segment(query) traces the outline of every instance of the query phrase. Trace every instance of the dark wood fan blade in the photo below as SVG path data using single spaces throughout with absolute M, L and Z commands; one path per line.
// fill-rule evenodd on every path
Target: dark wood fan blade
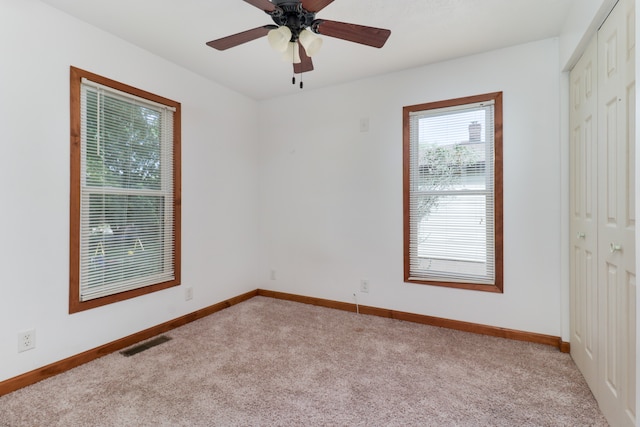
M 312 59 L 307 55 L 305 50 L 303 46 L 299 43 L 299 55 L 302 62 L 293 64 L 294 73 L 299 74 L 305 72 L 311 71 L 314 69 Z
M 304 9 L 311 12 L 318 12 L 323 9 L 335 0 L 302 0 L 302 4 Z
M 390 30 L 364 26 L 359 25 L 328 20 L 316 20 L 313 24 L 314 30 L 319 34 L 337 38 L 349 41 L 374 47 L 380 48 L 384 45 L 391 33 Z
M 266 12 L 272 12 L 276 9 L 275 5 L 268 0 L 243 0 L 246 2 Z
M 271 29 L 278 28 L 274 25 L 266 25 L 232 35 L 208 42 L 205 44 L 218 50 L 225 50 L 256 39 L 267 35 Z

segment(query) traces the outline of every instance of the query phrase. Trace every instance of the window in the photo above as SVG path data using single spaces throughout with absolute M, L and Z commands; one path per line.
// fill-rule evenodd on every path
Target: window
M 405 282 L 496 292 L 503 292 L 502 252 L 502 92 L 404 107 L 403 111 L 404 221 L 404 277 Z
M 73 313 L 179 285 L 180 275 L 180 104 L 71 66 L 71 103 L 70 273 L 69 312 Z

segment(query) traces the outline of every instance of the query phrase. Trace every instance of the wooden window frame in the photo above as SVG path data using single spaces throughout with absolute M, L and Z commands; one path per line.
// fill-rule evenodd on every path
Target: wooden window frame
M 484 94 L 403 107 L 403 192 L 404 282 L 411 283 L 498 293 L 504 293 L 503 276 L 503 115 L 502 92 Z M 411 186 L 410 188 L 411 164 L 410 113 L 420 111 L 444 108 L 489 101 L 494 100 L 494 209 L 495 279 L 493 284 L 487 284 L 416 279 L 411 277 L 410 263 L 411 259 L 410 245 L 411 229 L 410 202 Z
M 181 104 L 177 102 L 107 78 L 72 66 L 70 70 L 70 260 L 69 283 L 69 314 L 74 313 L 122 301 L 180 285 L 181 271 Z M 81 89 L 83 77 L 91 81 L 132 95 L 175 108 L 173 119 L 173 167 L 174 261 L 174 276 L 172 280 L 85 301 L 80 300 L 80 219 L 81 197 L 81 149 Z

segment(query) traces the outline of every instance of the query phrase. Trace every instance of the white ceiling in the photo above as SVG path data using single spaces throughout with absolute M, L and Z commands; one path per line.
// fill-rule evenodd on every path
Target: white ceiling
M 573 0 L 336 0 L 316 15 L 320 18 L 390 29 L 391 35 L 385 46 L 378 49 L 324 36 L 322 50 L 313 58 L 315 70 L 303 75 L 306 90 L 350 81 L 559 35 Z M 257 100 L 295 93 L 301 89 L 291 84 L 292 66 L 281 61 L 279 55 L 270 48 L 265 37 L 225 51 L 218 51 L 205 45 L 208 41 L 274 22 L 263 11 L 241 0 L 40 0 L 207 78 Z

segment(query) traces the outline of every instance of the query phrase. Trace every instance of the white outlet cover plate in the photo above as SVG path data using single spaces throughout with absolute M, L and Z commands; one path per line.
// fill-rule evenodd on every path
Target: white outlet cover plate
M 26 351 L 35 348 L 36 339 L 35 330 L 31 329 L 33 330 L 29 330 L 23 331 L 18 333 L 18 352 Z

